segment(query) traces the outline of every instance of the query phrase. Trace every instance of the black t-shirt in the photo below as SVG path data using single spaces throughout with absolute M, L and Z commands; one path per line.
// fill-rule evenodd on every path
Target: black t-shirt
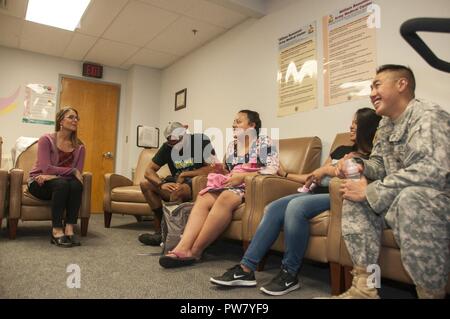
M 163 144 L 153 158 L 152 161 L 160 167 L 166 164 L 168 164 L 171 174 L 175 177 L 184 171 L 195 170 L 204 166 L 209 157 L 215 155 L 215 151 L 208 137 L 203 134 L 187 134 L 181 142 L 184 146 L 178 150 L 179 145 L 171 146 L 166 142 Z
M 343 146 L 345 145 L 337 147 L 332 153 L 330 153 L 331 160 L 339 160 L 345 156 L 345 155 L 355 151 L 355 147 L 353 146 Z M 329 187 L 327 186 L 317 186 L 313 191 L 314 194 L 318 194 L 329 193 Z
M 331 159 L 335 160 L 339 160 L 349 153 L 356 151 L 355 147 L 353 146 L 344 146 L 344 145 L 336 148 L 330 155 Z

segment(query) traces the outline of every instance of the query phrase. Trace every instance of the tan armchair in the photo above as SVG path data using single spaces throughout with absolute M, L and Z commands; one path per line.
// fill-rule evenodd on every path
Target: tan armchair
M 117 174 L 105 174 L 105 183 L 104 200 L 103 204 L 104 208 L 104 223 L 106 228 L 110 227 L 112 215 L 113 213 L 133 215 L 139 220 L 141 216 L 153 216 L 153 213 L 140 189 L 140 182 L 144 180 L 145 171 L 147 167 L 156 153 L 158 149 L 144 149 L 140 154 L 135 172 L 133 181 L 124 176 Z M 165 165 L 157 172 L 160 177 L 165 177 L 171 174 L 168 165 Z
M 298 184 L 288 181 L 285 186 L 281 187 L 279 181 L 285 181 L 284 179 L 276 176 L 268 175 L 258 175 L 253 177 L 248 177 L 245 179 L 246 187 L 245 202 L 238 207 L 233 214 L 232 220 L 229 226 L 221 236 L 225 238 L 242 241 L 245 250 L 246 249 L 262 217 L 264 207 L 270 202 L 288 192 L 293 193 L 298 188 Z M 283 139 L 279 141 L 280 152 L 279 152 L 280 162 L 288 173 L 296 173 L 300 174 L 310 172 L 319 167 L 322 147 L 319 137 L 305 137 L 301 138 Z M 201 176 L 193 178 L 193 191 L 194 197 L 206 186 L 207 176 Z
M 9 184 L 8 181 L 8 172 L 5 170 L 0 169 L 0 230 L 1 228 L 3 219 L 5 215 L 6 205 L 7 193 Z
M 2 170 L 1 168 L 2 152 L 2 139 L 0 136 L 0 230 L 1 228 L 3 219 L 5 215 L 6 203 L 7 194 L 8 186 L 8 173 L 6 170 Z
M 8 214 L 9 239 L 15 239 L 19 219 L 23 221 L 46 221 L 52 219 L 50 201 L 45 201 L 38 199 L 29 193 L 27 187 L 27 181 L 29 173 L 35 162 L 37 157 L 37 153 L 38 143 L 36 142 L 31 145 L 18 156 L 15 164 L 15 168 L 10 171 L 10 177 L 9 216 Z M 81 235 L 86 237 L 87 233 L 89 220 L 91 214 L 90 210 L 91 192 L 92 174 L 88 172 L 83 172 L 83 186 L 82 201 L 79 216 L 81 220 Z
M 351 287 L 353 277 L 350 272 L 353 268 L 353 264 L 342 236 L 341 227 L 342 205 L 343 199 L 339 191 L 342 180 L 334 177 L 330 184 L 330 193 L 332 198 L 331 205 L 332 216 L 335 217 L 330 226 L 330 229 L 333 240 L 329 242 L 328 253 L 328 257 L 331 262 L 339 264 L 341 268 L 340 272 L 331 273 L 337 277 L 331 280 L 341 283 L 340 291 L 335 293 L 340 293 L 345 291 Z M 381 270 L 381 277 L 409 284 L 413 284 L 412 280 L 404 268 L 401 259 L 400 250 L 395 240 L 393 233 L 391 229 L 385 229 L 382 234 L 380 254 L 378 263 Z M 450 273 L 446 291 L 450 295 Z

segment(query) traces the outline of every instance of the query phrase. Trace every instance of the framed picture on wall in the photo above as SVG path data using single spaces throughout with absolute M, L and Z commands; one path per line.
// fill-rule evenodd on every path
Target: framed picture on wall
M 186 88 L 175 93 L 175 111 L 185 108 L 186 108 L 187 90 Z

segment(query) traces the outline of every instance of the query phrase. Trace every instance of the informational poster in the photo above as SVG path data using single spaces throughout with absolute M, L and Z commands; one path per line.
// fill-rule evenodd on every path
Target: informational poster
M 317 72 L 316 43 L 316 22 L 304 26 L 293 32 L 279 38 L 279 69 L 277 78 L 279 90 L 278 117 L 284 116 L 313 109 L 317 107 Z
M 324 62 L 324 102 L 325 106 L 333 105 L 351 100 L 355 100 L 366 97 L 370 94 L 370 84 L 375 74 L 376 68 L 376 29 L 369 21 L 371 17 L 371 13 L 368 9 L 372 4 L 372 0 L 364 0 L 336 11 L 323 18 Z
M 25 89 L 25 98 L 24 102 L 25 106 L 22 122 L 27 123 L 50 125 L 54 125 L 55 121 L 56 101 L 56 90 L 54 86 L 39 84 L 28 84 Z

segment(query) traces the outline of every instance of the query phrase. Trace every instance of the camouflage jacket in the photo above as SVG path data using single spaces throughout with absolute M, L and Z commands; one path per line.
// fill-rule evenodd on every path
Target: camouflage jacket
M 450 115 L 438 105 L 420 100 L 413 99 L 399 119 L 395 122 L 385 116 L 380 122 L 371 156 L 368 160 L 364 160 L 364 175 L 375 182 L 368 185 L 366 192 L 367 200 L 374 211 L 380 213 L 388 209 L 399 193 L 405 188 L 411 186 L 419 186 L 426 187 L 437 194 L 444 192 L 448 197 L 450 193 L 449 181 L 450 177 L 450 144 L 448 138 L 450 123 Z

